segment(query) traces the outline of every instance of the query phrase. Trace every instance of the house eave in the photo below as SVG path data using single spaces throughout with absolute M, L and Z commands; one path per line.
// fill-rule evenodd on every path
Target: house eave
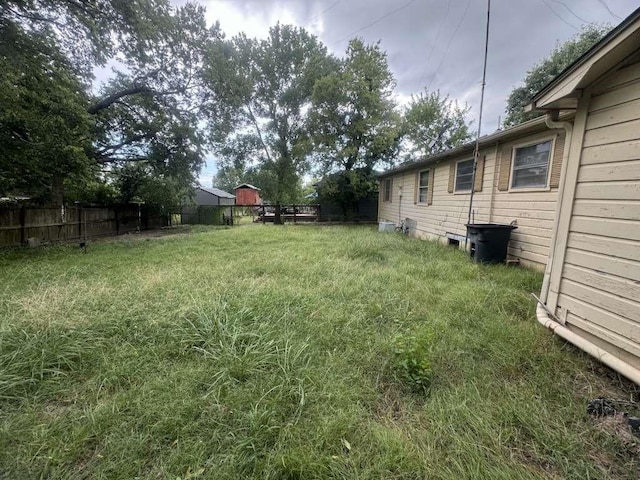
M 534 96 L 530 104 L 526 107 L 524 111 L 538 111 L 574 108 L 582 94 L 583 89 L 597 80 L 603 75 L 622 62 L 631 55 L 637 53 L 640 42 L 640 8 L 638 8 L 600 41 L 557 76 Z
M 514 126 L 507 129 L 498 131 L 480 138 L 479 145 L 481 149 L 522 136 L 526 134 L 534 134 L 548 129 L 545 123 L 545 117 L 541 116 Z M 472 155 L 475 148 L 475 141 L 472 141 L 455 148 L 439 153 L 423 159 L 396 167 L 378 174 L 377 178 L 381 179 L 401 173 L 418 169 L 466 154 Z M 566 113 L 562 115 L 562 119 L 568 119 L 572 117 L 573 113 Z

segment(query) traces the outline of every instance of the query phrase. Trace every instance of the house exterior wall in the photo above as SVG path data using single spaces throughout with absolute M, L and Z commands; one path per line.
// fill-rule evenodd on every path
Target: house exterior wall
M 257 190 L 249 188 L 239 188 L 234 191 L 236 196 L 235 203 L 238 205 L 258 205 L 261 203 L 259 193 Z
M 576 164 L 575 175 L 567 180 L 562 207 L 570 209 L 565 221 L 561 216 L 555 243 L 557 251 L 551 272 L 550 306 L 561 321 L 569 328 L 605 350 L 635 367 L 640 369 L 640 63 L 635 63 L 608 75 L 590 90 L 590 98 L 583 102 L 582 142 L 574 157 L 573 148 L 569 164 Z
M 490 146 L 480 150 L 479 158 L 482 162 L 482 189 L 474 192 L 473 209 L 473 222 L 511 223 L 514 219 L 519 227 L 513 231 L 509 247 L 509 258 L 518 260 L 524 265 L 538 269 L 544 269 L 550 246 L 554 213 L 557 200 L 557 178 L 562 167 L 564 148 L 564 133 L 547 129 L 541 132 L 524 133 L 515 140 Z M 455 175 L 455 165 L 458 161 L 472 159 L 472 152 L 466 152 L 445 161 L 394 175 L 390 202 L 384 201 L 384 193 L 379 196 L 379 221 L 390 221 L 398 224 L 400 220 L 407 218 L 417 221 L 415 227 L 409 234 L 420 238 L 447 242 L 448 238 L 456 235 L 463 238 L 466 232 L 470 194 L 450 193 L 452 179 Z M 514 147 L 539 142 L 547 139 L 554 140 L 549 175 L 556 177 L 549 188 L 530 190 L 509 190 L 509 180 Z M 416 203 L 416 176 L 418 171 L 433 169 L 432 202 L 427 205 Z M 384 182 L 382 178 L 379 191 L 383 192 Z

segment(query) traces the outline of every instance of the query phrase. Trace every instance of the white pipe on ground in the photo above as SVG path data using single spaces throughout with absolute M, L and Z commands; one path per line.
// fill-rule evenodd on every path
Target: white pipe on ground
M 640 371 L 622 360 L 612 355 L 601 348 L 591 343 L 559 323 L 551 319 L 544 307 L 538 303 L 536 311 L 537 321 L 553 332 L 571 343 L 585 352 L 591 355 L 630 380 L 639 385 L 640 385 Z

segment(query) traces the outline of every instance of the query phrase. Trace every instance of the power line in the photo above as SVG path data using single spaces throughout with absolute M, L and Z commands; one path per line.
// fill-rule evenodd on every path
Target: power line
M 451 5 L 451 0 L 448 0 L 446 13 L 441 22 L 438 30 L 435 42 L 432 47 L 429 54 L 422 74 L 420 77 L 420 83 L 421 85 L 427 73 L 428 68 L 432 55 L 436 48 L 447 17 L 449 13 Z
M 579 28 L 569 22 L 557 13 L 547 1 L 548 0 L 542 0 L 542 1 L 553 14 L 564 23 L 572 28 L 576 30 L 579 30 Z
M 442 59 L 436 70 L 432 76 L 428 86 L 427 85 L 427 90 L 430 90 L 431 85 L 437 76 L 438 72 L 442 66 L 447 56 L 448 51 L 454 38 L 459 30 L 466 17 L 471 1 L 472 0 L 468 0 L 465 9 L 461 18 L 453 33 L 448 42 Z
M 622 18 L 613 12 L 608 5 L 605 0 L 598 0 L 601 5 L 603 5 L 606 10 L 615 18 L 621 21 L 622 19 Z
M 337 0 L 322 12 L 306 22 L 304 23 L 307 25 L 314 22 L 319 19 L 332 10 L 340 3 L 344 0 Z
M 340 43 L 345 40 L 362 31 L 376 24 L 416 2 L 418 0 L 410 0 L 404 4 L 399 7 L 388 12 L 383 15 L 376 20 L 354 31 L 337 41 L 330 45 L 333 46 Z
M 591 22 L 583 18 L 578 15 L 565 3 L 559 0 L 550 0 L 557 4 L 561 5 L 567 10 L 575 17 L 582 22 L 588 24 L 593 24 L 593 22 Z

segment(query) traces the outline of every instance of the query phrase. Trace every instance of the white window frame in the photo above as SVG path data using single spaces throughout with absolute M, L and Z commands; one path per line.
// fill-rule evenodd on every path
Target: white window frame
M 425 169 L 427 170 L 422 170 L 417 173 L 418 177 L 417 182 L 417 191 L 415 192 L 416 198 L 416 203 L 419 205 L 429 205 L 428 200 L 429 189 L 432 188 L 429 184 L 430 169 Z M 425 174 L 427 179 L 427 183 L 426 187 L 420 187 L 420 178 L 422 174 Z M 421 189 L 423 189 L 426 188 L 426 198 L 424 202 L 420 201 L 420 197 Z
M 385 178 L 383 181 L 383 190 L 382 201 L 386 203 L 390 203 L 392 202 L 393 192 L 393 177 L 388 177 L 390 178 Z M 388 192 L 388 200 L 386 197 Z M 387 187 L 387 181 L 389 186 Z
M 556 142 L 557 136 L 552 136 L 512 145 L 512 154 L 510 167 L 509 184 L 508 192 L 536 192 L 549 191 L 551 190 L 550 183 L 551 174 L 555 152 Z M 545 180 L 545 186 L 529 187 L 513 187 L 515 162 L 517 150 L 523 148 L 529 147 L 544 143 L 551 141 L 551 146 L 549 153 L 546 182 Z
M 454 194 L 467 194 L 471 193 L 473 186 L 473 171 L 472 173 L 471 184 L 471 188 L 470 188 L 466 190 L 460 190 L 456 189 L 457 185 L 458 169 L 459 163 L 467 162 L 471 161 L 473 166 L 473 158 L 470 159 L 466 158 L 468 159 L 464 159 L 456 161 L 455 173 L 454 178 L 454 183 L 453 188 Z

